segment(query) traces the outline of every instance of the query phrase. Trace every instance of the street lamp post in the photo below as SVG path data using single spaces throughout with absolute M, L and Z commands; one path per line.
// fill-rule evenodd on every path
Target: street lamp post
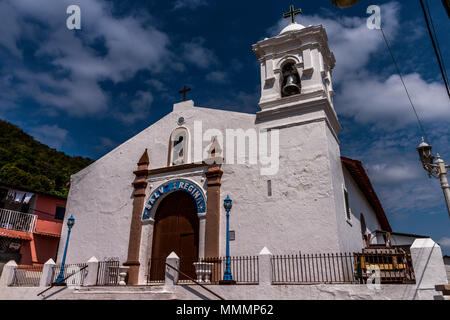
M 226 211 L 227 224 L 226 231 L 226 266 L 223 278 L 224 279 L 219 282 L 221 284 L 234 284 L 236 283 L 233 279 L 230 266 L 230 255 L 229 240 L 230 242 L 229 235 L 229 214 L 232 207 L 232 201 L 227 194 L 227 198 L 224 201 L 224 208 Z
M 437 159 L 438 160 L 434 161 L 434 157 L 432 153 L 432 146 L 427 144 L 422 137 L 422 141 L 417 150 L 424 169 L 427 171 L 429 177 L 439 178 L 446 202 L 448 213 L 450 218 L 450 189 L 449 184 L 447 178 L 447 169 L 450 168 L 450 165 L 446 165 L 443 159 L 441 159 L 439 154 L 436 155 Z
M 64 278 L 64 268 L 66 257 L 68 246 L 71 230 L 75 222 L 75 220 L 72 215 L 68 220 L 67 223 L 68 229 L 68 233 L 66 241 L 65 248 L 63 256 L 62 264 L 61 265 L 60 272 L 55 282 L 56 285 L 65 285 Z

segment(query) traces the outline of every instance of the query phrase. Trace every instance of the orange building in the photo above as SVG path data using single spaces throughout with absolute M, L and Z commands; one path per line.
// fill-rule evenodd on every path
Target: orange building
M 11 186 L 0 185 L 0 271 L 5 263 L 10 260 L 14 260 L 20 265 L 42 265 L 50 258 L 56 260 L 62 225 L 65 213 L 66 199 L 64 198 L 21 188 L 15 188 Z

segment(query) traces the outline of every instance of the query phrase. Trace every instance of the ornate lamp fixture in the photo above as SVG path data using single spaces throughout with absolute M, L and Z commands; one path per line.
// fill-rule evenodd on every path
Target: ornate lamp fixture
M 340 8 L 345 8 L 350 7 L 356 4 L 360 0 L 332 0 L 332 3 Z
M 447 170 L 450 166 L 445 164 L 445 163 L 440 157 L 437 153 L 437 159 L 434 163 L 434 157 L 432 153 L 432 146 L 427 144 L 422 137 L 422 141 L 417 148 L 418 153 L 424 169 L 427 171 L 429 177 L 440 178 L 441 186 L 443 190 L 448 212 L 450 217 L 450 189 L 447 178 Z

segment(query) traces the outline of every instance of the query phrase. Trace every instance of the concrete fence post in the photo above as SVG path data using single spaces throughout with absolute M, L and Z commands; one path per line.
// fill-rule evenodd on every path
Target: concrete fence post
M 262 285 L 271 285 L 272 281 L 272 267 L 271 262 L 272 254 L 267 247 L 264 247 L 259 254 L 259 284 Z
M 432 299 L 441 296 L 439 292 L 435 290 L 435 285 L 440 285 L 447 284 L 448 282 L 441 249 L 439 245 L 430 238 L 423 239 L 416 239 L 410 248 L 416 283 L 416 291 L 413 298 L 416 299 Z
M 97 283 L 97 279 L 99 266 L 99 262 L 97 258 L 93 256 L 87 261 L 88 271 L 84 284 L 86 286 L 95 286 Z
M 39 286 L 42 287 L 46 287 L 51 285 L 53 279 L 55 268 L 55 264 L 54 260 L 50 258 L 44 265 L 43 268 L 40 280 L 40 282 Z
M 15 272 L 18 267 L 17 263 L 13 260 L 10 260 L 9 262 L 4 265 L 2 273 L 0 280 L 0 286 L 10 286 L 13 284 Z
M 165 283 L 164 287 L 166 288 L 170 288 L 177 284 L 179 276 L 179 272 L 171 268 L 166 265 L 165 268 Z M 166 263 L 171 266 L 177 269 L 179 269 L 179 258 L 174 251 L 166 258 Z

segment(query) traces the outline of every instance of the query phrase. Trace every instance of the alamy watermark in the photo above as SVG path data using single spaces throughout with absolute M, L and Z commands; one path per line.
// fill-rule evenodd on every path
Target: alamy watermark
M 66 23 L 66 25 L 69 30 L 71 30 L 75 29 L 80 30 L 81 28 L 81 10 L 79 6 L 77 5 L 71 5 L 67 7 L 66 13 L 71 15 L 67 18 Z
M 368 289 L 372 290 L 373 291 L 382 289 L 381 288 L 381 274 L 380 269 L 378 265 L 372 265 L 367 268 L 367 272 L 370 276 L 368 277 L 366 285 Z
M 245 130 L 241 128 L 233 129 L 226 129 L 224 134 L 220 129 L 208 129 L 203 133 L 203 128 L 202 121 L 194 121 L 194 132 L 193 139 L 194 163 L 200 163 L 204 161 L 209 164 L 215 163 L 260 165 L 260 175 L 275 175 L 279 169 L 279 129 L 270 129 L 270 130 L 251 128 Z M 211 147 L 216 142 L 222 149 L 225 145 L 225 158 L 220 154 L 216 157 L 210 157 Z M 209 142 L 208 146 L 203 148 L 204 142 Z
M 366 13 L 372 15 L 368 17 L 368 18 L 366 22 L 367 28 L 372 30 L 373 29 L 380 29 L 381 27 L 381 8 L 377 5 L 371 5 L 367 8 Z

